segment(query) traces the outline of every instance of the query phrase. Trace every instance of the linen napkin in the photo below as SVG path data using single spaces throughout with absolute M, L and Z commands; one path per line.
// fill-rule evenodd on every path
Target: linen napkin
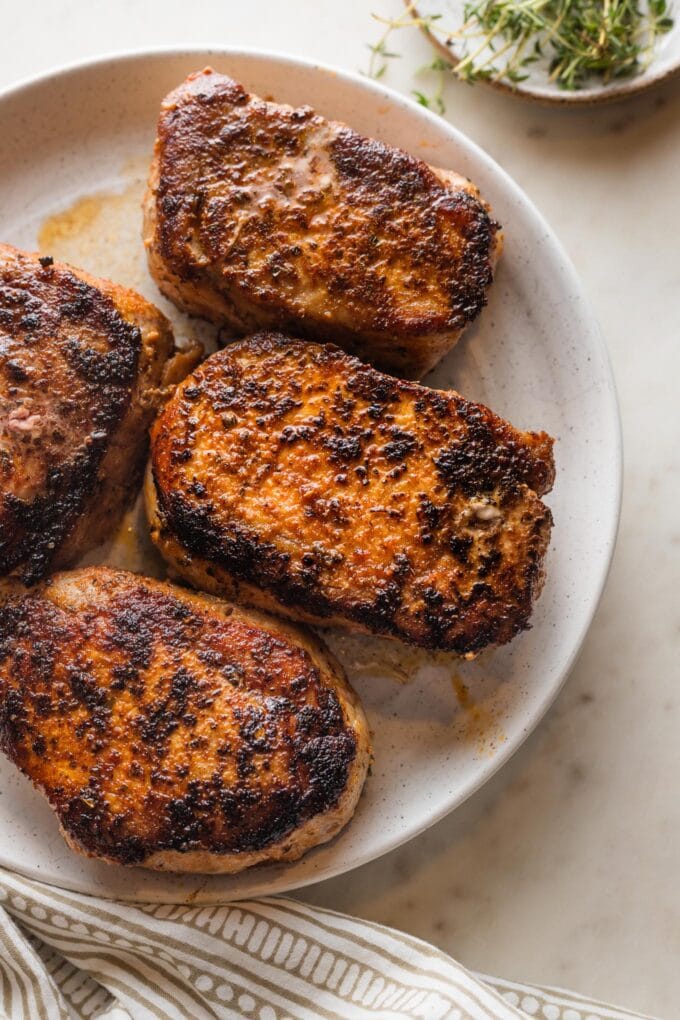
M 557 990 L 522 985 L 474 974 L 423 941 L 385 927 L 284 898 L 268 898 L 221 905 L 195 906 L 119 903 L 50 887 L 0 870 L 0 1016 L 5 1020 L 188 1020 L 329 1020 L 422 1018 L 430 1020 L 510 1020 L 537 1016 L 546 1020 L 640 1020 L 640 1015 Z

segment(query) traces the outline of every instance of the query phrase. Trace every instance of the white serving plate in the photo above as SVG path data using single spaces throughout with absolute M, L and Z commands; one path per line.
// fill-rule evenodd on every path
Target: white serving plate
M 530 629 L 511 645 L 462 664 L 448 656 L 430 657 L 388 642 L 327 635 L 363 699 L 374 734 L 375 764 L 354 819 L 340 837 L 294 864 L 261 867 L 233 877 L 182 877 L 94 863 L 67 850 L 44 799 L 3 759 L 0 763 L 0 864 L 56 885 L 110 897 L 138 900 L 212 901 L 288 890 L 350 870 L 416 836 L 472 795 L 516 750 L 554 700 L 578 652 L 598 602 L 613 550 L 620 502 L 621 448 L 616 398 L 606 351 L 571 264 L 537 210 L 503 170 L 451 125 L 380 85 L 350 74 L 279 55 L 256 52 L 194 50 L 153 52 L 110 57 L 45 75 L 0 94 L 0 240 L 41 250 L 141 290 L 174 318 L 178 337 L 205 330 L 177 313 L 159 294 L 146 272 L 139 232 L 139 206 L 161 98 L 189 72 L 210 64 L 262 94 L 297 104 L 312 103 L 319 111 L 411 151 L 433 163 L 463 172 L 479 185 L 506 230 L 506 248 L 489 303 L 479 322 L 427 381 L 485 402 L 520 427 L 544 428 L 556 437 L 557 482 L 548 500 L 556 518 L 546 584 Z M 94 558 L 162 574 L 162 566 L 150 552 L 140 511 L 132 514 L 116 540 Z M 394 679 L 395 667 L 409 676 L 408 683 Z
M 512 95 L 545 103 L 564 105 L 584 105 L 622 99 L 640 92 L 680 72 L 680 22 L 677 4 L 672 4 L 670 14 L 677 20 L 670 31 L 657 37 L 653 50 L 653 60 L 637 74 L 631 77 L 615 79 L 605 84 L 594 82 L 581 89 L 572 91 L 565 90 L 549 80 L 549 60 L 548 56 L 521 70 L 529 76 L 515 85 L 507 81 L 490 79 L 483 82 Z M 426 19 L 436 17 L 436 33 L 428 34 L 439 53 L 453 63 L 457 61 L 459 48 L 454 38 L 450 47 L 444 45 L 447 34 L 456 32 L 464 24 L 466 0 L 416 0 L 415 7 L 418 15 Z M 490 50 L 483 55 L 492 55 Z M 403 0 L 408 5 L 411 0 Z

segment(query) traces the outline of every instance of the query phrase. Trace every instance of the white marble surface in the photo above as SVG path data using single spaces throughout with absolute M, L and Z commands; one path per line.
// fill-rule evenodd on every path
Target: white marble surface
M 487 150 L 517 179 L 546 215 L 575 261 L 607 336 L 621 397 L 626 455 L 625 497 L 619 544 L 604 599 L 575 670 L 550 715 L 511 762 L 472 802 L 411 844 L 358 871 L 306 891 L 305 899 L 399 927 L 436 943 L 470 967 L 516 979 L 563 985 L 669 1019 L 680 1012 L 680 817 L 679 776 L 680 526 L 680 417 L 677 394 L 680 369 L 680 85 L 680 80 L 624 105 L 580 111 L 545 109 L 454 82 L 446 89 L 447 116 Z M 278 49 L 356 69 L 366 65 L 366 43 L 378 36 L 369 12 L 398 13 L 401 0 L 312 0 L 308 2 L 176 0 L 116 0 L 38 0 L 14 7 L 0 34 L 0 86 L 65 62 L 108 51 L 171 43 L 238 44 Z M 394 40 L 403 57 L 392 62 L 386 81 L 399 90 L 433 84 L 413 74 L 428 58 L 427 45 L 414 31 Z

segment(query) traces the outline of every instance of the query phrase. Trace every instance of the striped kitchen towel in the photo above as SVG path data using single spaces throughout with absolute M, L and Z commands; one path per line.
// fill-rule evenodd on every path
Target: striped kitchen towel
M 448 956 L 424 942 L 388 928 L 279 897 L 221 905 L 197 906 L 116 903 L 46 886 L 0 870 L 0 1016 L 9 1020 L 68 1020 L 85 1017 L 101 1020 L 211 1020 L 218 1017 L 234 1020 L 329 1020 L 422 1018 L 429 1020 L 493 1020 L 538 1017 L 548 1020 L 635 1020 L 639 1015 L 561 991 L 520 985 L 470 973 Z

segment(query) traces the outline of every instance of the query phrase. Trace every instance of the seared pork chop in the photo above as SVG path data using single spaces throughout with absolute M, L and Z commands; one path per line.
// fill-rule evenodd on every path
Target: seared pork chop
M 68 565 L 111 533 L 139 485 L 148 446 L 148 426 L 174 383 L 196 364 L 196 354 L 177 355 L 170 324 L 156 308 L 134 292 L 43 257 L 0 244 L 0 576 L 18 570 L 27 582 L 34 582 L 54 567 Z
M 298 109 L 260 99 L 229 78 L 208 69 L 192 75 L 163 101 L 145 208 L 144 234 L 151 271 L 161 290 L 181 308 L 225 327 L 231 337 L 270 327 L 321 341 L 333 341 L 362 358 L 398 374 L 420 377 L 444 355 L 483 306 L 500 245 L 499 230 L 473 184 L 453 172 L 434 168 L 398 149 L 360 135 L 342 123 L 326 120 L 308 107 Z
M 91 568 L 58 575 L 32 590 L 7 596 L 0 606 L 0 744 L 4 752 L 46 796 L 57 815 L 67 842 L 79 852 L 110 862 L 177 871 L 236 872 L 262 861 L 295 860 L 311 847 L 330 840 L 352 816 L 366 776 L 369 755 L 367 724 L 360 705 L 337 663 L 321 645 L 301 628 L 163 583 L 109 568 Z
M 451 392 L 442 392 L 384 375 L 332 346 L 322 346 L 263 333 L 215 353 L 179 387 L 154 424 L 146 496 L 154 541 L 177 573 L 197 587 L 317 624 L 338 624 L 431 648 L 472 654 L 489 645 L 505 643 L 527 626 L 534 599 L 540 591 L 552 517 L 540 498 L 553 482 L 552 439 L 544 433 L 520 432 L 485 408 Z

